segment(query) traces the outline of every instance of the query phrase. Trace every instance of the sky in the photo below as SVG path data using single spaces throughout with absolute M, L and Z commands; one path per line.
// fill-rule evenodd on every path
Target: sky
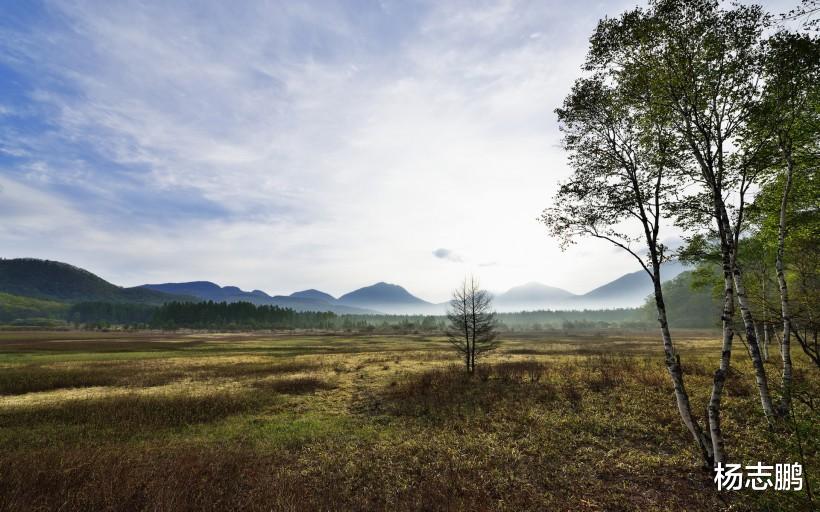
M 278 294 L 314 287 L 336 295 L 380 281 L 397 283 L 424 299 L 441 302 L 466 274 L 474 274 L 493 292 L 535 280 L 581 294 L 637 268 L 635 261 L 602 242 L 584 241 L 563 252 L 537 219 L 569 172 L 554 112 L 579 75 L 589 36 L 598 20 L 637 5 L 627 1 L 346 1 L 65 1 L 0 2 L 0 258 L 32 257 L 63 261 L 85 268 L 118 285 L 205 280 Z M 780 13 L 792 4 L 779 1 L 766 7 Z

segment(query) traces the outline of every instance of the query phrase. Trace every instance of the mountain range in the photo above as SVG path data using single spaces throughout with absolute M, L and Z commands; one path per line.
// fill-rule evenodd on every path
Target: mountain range
M 83 269 L 64 263 L 54 261 L 24 258 L 20 259 L 0 259 L 0 292 L 17 296 L 69 303 L 93 301 L 152 304 L 176 301 L 250 302 L 259 305 L 274 305 L 301 311 L 330 311 L 340 314 L 444 314 L 447 303 L 432 303 L 418 298 L 399 285 L 381 282 L 346 293 L 337 298 L 316 289 L 298 291 L 288 295 L 270 295 L 260 290 L 245 291 L 235 286 L 221 286 L 209 281 L 149 284 L 127 288 L 117 286 Z M 534 282 L 512 288 L 503 293 L 495 294 L 494 307 L 500 312 L 553 309 L 596 309 L 639 307 L 652 292 L 651 282 L 642 270 L 622 276 L 585 294 L 578 295 L 562 289 Z M 680 263 L 671 262 L 664 265 L 664 281 L 669 281 L 686 269 Z
M 506 292 L 495 295 L 494 302 L 496 309 L 504 312 L 546 309 L 558 310 L 565 309 L 597 309 L 628 308 L 641 306 L 649 295 L 653 293 L 653 286 L 645 271 L 640 270 L 625 275 L 583 294 L 574 294 L 566 290 L 534 282 L 512 288 Z M 686 270 L 685 266 L 676 260 L 663 264 L 661 273 L 663 282 L 670 281 Z
M 193 296 L 200 300 L 219 302 L 248 302 L 258 305 L 273 305 L 292 309 L 296 311 L 329 311 L 339 314 L 377 314 L 379 311 L 346 303 L 337 299 L 326 293 L 314 289 L 296 292 L 288 296 L 278 295 L 272 296 L 260 290 L 244 291 L 235 286 L 227 286 L 221 287 L 213 282 L 205 281 L 196 281 L 192 282 L 152 284 L 141 285 L 142 289 L 169 294 Z

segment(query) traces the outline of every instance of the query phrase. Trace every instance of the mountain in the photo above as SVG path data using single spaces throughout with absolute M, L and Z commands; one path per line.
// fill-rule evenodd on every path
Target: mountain
M 339 314 L 444 314 L 447 304 L 433 304 L 414 296 L 401 286 L 382 282 L 352 291 L 336 299 L 329 294 L 315 289 L 297 291 L 288 296 L 271 296 L 261 290 L 245 291 L 235 286 L 221 286 L 209 281 L 151 284 L 130 288 L 119 287 L 83 269 L 61 262 L 25 258 L 21 259 L 0 259 L 0 293 L 10 294 L 6 309 L 12 310 L 12 302 L 21 310 L 46 309 L 41 303 L 35 308 L 19 297 L 41 300 L 73 303 L 92 301 L 124 303 L 159 304 L 173 300 L 182 301 L 250 302 L 259 305 L 273 305 L 298 311 L 330 311 Z M 565 290 L 533 282 L 513 288 L 494 297 L 497 311 L 512 311 L 554 309 L 590 309 L 640 307 L 652 292 L 652 283 L 642 270 L 624 275 L 583 295 L 575 295 Z M 664 282 L 670 281 L 686 269 L 678 262 L 668 262 L 663 267 Z
M 290 297 L 296 298 L 309 299 L 324 301 L 330 303 L 334 303 L 338 300 L 331 295 L 321 291 L 313 289 L 308 289 L 290 294 Z
M 269 304 L 293 309 L 296 311 L 326 311 L 333 312 L 337 314 L 379 314 L 380 312 L 364 307 L 342 304 L 335 301 L 329 302 L 322 300 L 311 298 L 287 296 L 278 295 L 271 298 Z
M 506 312 L 544 310 L 567 310 L 633 308 L 642 306 L 647 296 L 653 293 L 653 285 L 645 271 L 640 270 L 622 276 L 582 295 L 577 295 L 562 289 L 534 282 L 512 288 L 506 292 L 497 295 L 494 299 L 494 304 L 497 311 Z M 669 282 L 687 269 L 678 261 L 669 261 L 662 266 L 662 282 Z
M 223 288 L 212 282 L 206 281 L 196 281 L 192 282 L 153 284 L 141 285 L 141 288 L 172 294 L 186 295 L 205 300 L 211 300 L 219 302 L 224 301 L 228 294 Z
M 642 305 L 647 296 L 653 293 L 653 285 L 645 271 L 640 270 L 622 276 L 579 297 L 578 303 L 583 304 L 583 308 L 590 309 L 620 307 L 638 307 Z M 673 279 L 686 270 L 683 264 L 677 261 L 671 261 L 663 264 L 661 271 L 662 281 L 666 282 Z
M 338 302 L 344 305 L 365 308 L 392 314 L 440 314 L 443 310 L 442 305 L 433 304 L 414 296 L 400 286 L 383 282 L 379 282 L 373 285 L 357 289 L 339 297 Z
M 494 297 L 494 303 L 497 310 L 502 311 L 517 311 L 543 309 L 545 304 L 550 304 L 552 309 L 563 304 L 571 304 L 577 297 L 575 294 L 563 289 L 542 284 L 535 282 L 531 282 L 524 285 L 514 287 L 507 291 Z
M 28 258 L 0 259 L 0 291 L 13 295 L 60 302 L 76 302 L 99 301 L 125 303 L 160 304 L 174 300 L 190 300 L 190 298 L 137 287 L 133 288 L 123 288 L 110 283 L 90 272 L 68 264 L 54 261 Z
M 350 305 L 338 304 L 333 297 L 317 290 L 308 290 L 301 292 L 297 292 L 289 296 L 271 296 L 260 290 L 244 291 L 235 286 L 227 286 L 221 287 L 215 283 L 207 281 L 195 281 L 191 282 L 152 284 L 141 285 L 146 289 L 170 293 L 190 295 L 199 300 L 219 302 L 248 302 L 258 305 L 270 305 L 288 308 L 298 311 L 328 311 L 340 314 L 373 314 L 375 311 Z

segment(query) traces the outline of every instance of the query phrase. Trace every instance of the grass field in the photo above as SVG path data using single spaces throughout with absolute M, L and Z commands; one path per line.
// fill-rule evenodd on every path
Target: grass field
M 673 510 L 811 510 L 807 492 L 716 492 L 677 414 L 655 333 L 519 334 L 505 337 L 505 343 L 468 379 L 445 342 L 435 337 L 374 335 L 51 332 L 0 332 L 0 510 Z M 724 403 L 724 424 L 730 460 L 747 464 L 803 461 L 817 502 L 820 453 L 820 423 L 817 416 L 820 372 L 797 357 L 796 433 L 766 429 L 744 345 L 737 343 Z M 717 332 L 678 332 L 677 337 L 695 410 L 703 411 L 717 360 Z M 776 389 L 779 355 L 775 348 L 767 368 Z

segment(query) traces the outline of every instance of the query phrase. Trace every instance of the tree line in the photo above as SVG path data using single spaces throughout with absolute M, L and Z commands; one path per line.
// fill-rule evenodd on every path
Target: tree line
M 172 302 L 164 304 L 155 311 L 151 321 L 152 326 L 166 329 L 185 328 L 208 329 L 289 329 L 305 328 L 327 329 L 332 327 L 337 315 L 331 312 L 298 312 L 291 309 L 268 305 L 257 305 L 247 302 L 235 302 L 231 303 L 207 301 L 198 303 L 182 302 Z
M 180 328 L 213 329 L 227 328 L 246 329 L 294 329 L 299 328 L 357 332 L 440 334 L 446 332 L 447 315 L 382 315 L 376 314 L 356 315 L 308 312 L 300 312 L 275 306 L 259 306 L 248 303 L 232 303 L 240 306 L 211 302 L 189 303 L 177 302 L 159 306 L 139 304 L 92 301 L 72 304 L 51 318 L 62 318 L 71 324 L 95 327 L 127 326 L 137 328 L 173 329 Z M 608 310 L 548 310 L 507 313 L 497 313 L 497 330 L 506 332 L 525 331 L 624 328 L 645 329 L 651 326 L 644 308 L 621 308 Z M 702 322 L 699 315 L 683 313 L 680 327 L 712 327 Z M 686 294 L 688 285 L 683 283 L 681 294 Z M 41 311 L 33 317 L 45 316 Z

